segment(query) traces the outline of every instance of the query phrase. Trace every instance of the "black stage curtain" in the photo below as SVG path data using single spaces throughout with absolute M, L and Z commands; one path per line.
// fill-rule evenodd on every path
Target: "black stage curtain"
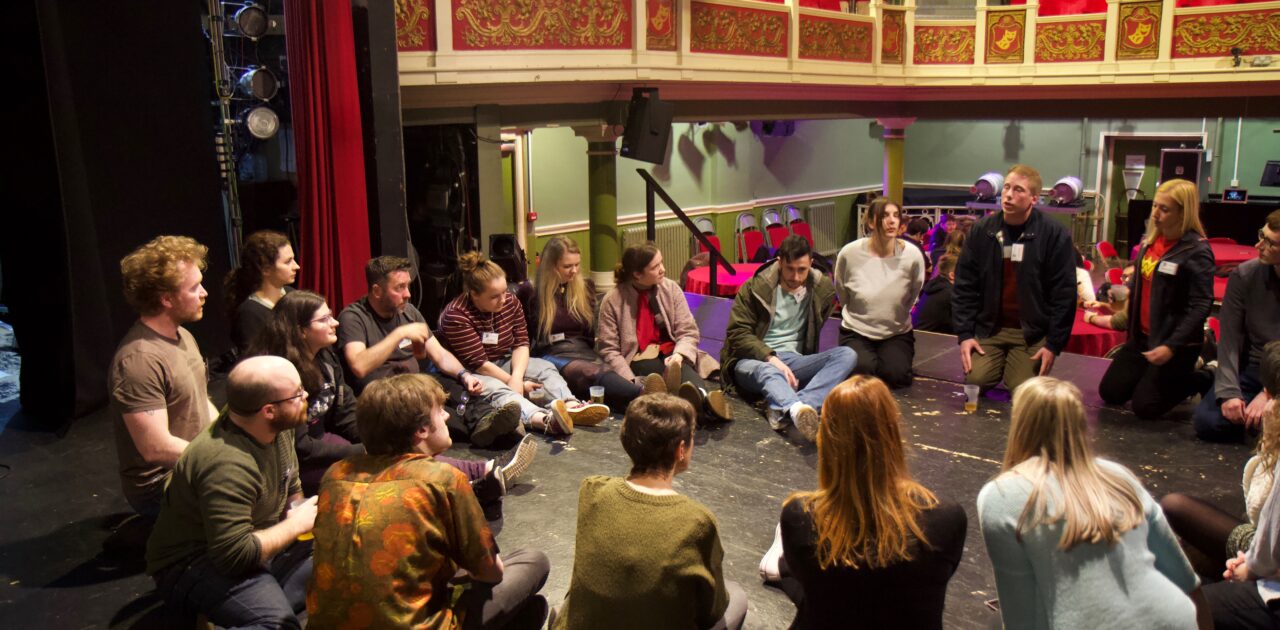
M 215 120 L 207 46 L 200 27 L 200 3 L 163 0 L 92 2 L 69 0 L 29 0 L 12 4 L 8 12 L 16 18 L 6 29 L 24 49 L 20 124 L 32 135 L 16 173 L 20 193 L 7 213 L 23 226 L 6 226 L 5 284 L 22 358 L 21 388 L 23 415 L 48 428 L 65 427 L 68 420 L 90 413 L 107 402 L 106 371 L 117 342 L 136 318 L 120 294 L 119 260 L 135 247 L 162 233 L 191 236 L 210 248 L 205 284 L 210 293 L 203 321 L 189 326 L 206 356 L 215 356 L 228 346 L 228 325 L 223 314 L 221 280 L 230 265 L 213 138 Z

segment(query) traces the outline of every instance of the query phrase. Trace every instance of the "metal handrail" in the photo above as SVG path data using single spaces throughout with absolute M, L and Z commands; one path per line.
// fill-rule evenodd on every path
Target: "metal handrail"
M 717 261 L 730 274 L 736 273 L 735 269 L 723 255 L 695 225 L 679 206 L 662 187 L 648 172 L 641 168 L 636 168 L 637 173 L 646 181 L 646 238 L 650 241 L 656 240 L 656 209 L 655 196 L 660 197 L 672 212 L 707 250 L 711 259 L 709 274 L 710 286 L 710 294 L 715 297 L 718 293 L 717 288 Z

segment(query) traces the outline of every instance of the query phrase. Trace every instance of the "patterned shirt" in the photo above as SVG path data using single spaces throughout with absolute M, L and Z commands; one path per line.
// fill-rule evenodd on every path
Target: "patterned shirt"
M 494 538 L 465 476 L 458 470 L 420 454 L 352 456 L 333 465 L 322 480 L 315 524 L 314 570 L 307 597 L 308 628 L 456 628 L 462 623 L 450 607 L 456 597 L 450 582 L 459 567 L 474 573 L 493 561 L 497 553 Z
M 475 371 L 488 360 L 500 364 L 516 347 L 529 345 L 528 330 L 523 308 L 514 295 L 508 292 L 504 294 L 504 303 L 497 313 L 483 312 L 474 305 L 466 292 L 449 303 L 441 315 L 440 337 L 466 369 Z

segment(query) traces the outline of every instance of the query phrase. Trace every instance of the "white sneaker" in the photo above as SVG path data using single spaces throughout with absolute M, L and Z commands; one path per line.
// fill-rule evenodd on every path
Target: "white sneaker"
M 781 581 L 780 570 L 780 561 L 783 555 L 783 550 L 781 536 L 780 523 L 775 527 L 775 536 L 772 545 L 766 552 L 762 558 L 759 565 L 759 572 L 762 579 L 767 583 L 775 583 Z
M 812 442 L 816 442 L 816 438 L 819 430 L 820 421 L 820 417 L 817 411 L 812 407 L 806 404 L 800 403 L 793 407 L 790 415 L 793 422 L 805 438 Z

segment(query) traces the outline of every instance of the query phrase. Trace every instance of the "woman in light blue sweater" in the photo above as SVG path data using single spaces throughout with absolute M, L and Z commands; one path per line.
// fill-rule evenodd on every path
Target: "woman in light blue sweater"
M 1085 413 L 1079 390 L 1068 382 L 1037 376 L 1015 390 L 1010 432 L 1001 475 L 984 486 L 978 497 L 978 515 L 993 569 L 1005 628 L 1097 628 L 1187 629 L 1212 627 L 1198 580 L 1157 504 L 1127 468 L 1095 457 L 1087 439 Z

